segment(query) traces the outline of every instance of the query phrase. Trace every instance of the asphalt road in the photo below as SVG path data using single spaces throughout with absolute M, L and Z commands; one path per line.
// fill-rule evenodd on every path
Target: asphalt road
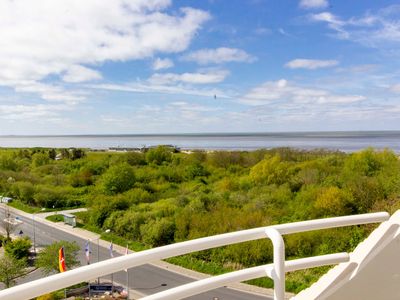
M 129 288 L 147 295 L 187 283 L 193 281 L 193 279 L 152 265 L 147 264 L 145 265 L 129 269 Z M 35 233 L 36 247 L 42 247 L 58 240 L 76 241 L 82 250 L 78 255 L 82 265 L 86 265 L 84 250 L 86 242 L 86 240 L 58 229 L 39 222 L 35 222 Z M 274 299 L 266 296 L 261 296 L 224 287 L 191 297 L 186 299 L 200 300 L 204 300 L 208 299 L 213 300 L 257 300 Z M 17 228 L 16 233 L 23 230 L 23 236 L 29 236 L 33 241 L 33 225 L 32 220 L 22 216 L 18 216 L 24 223 Z M 126 286 L 126 280 L 127 276 L 124 270 L 113 275 L 114 282 L 122 286 Z M 38 270 L 33 272 L 29 275 L 19 280 L 18 284 L 44 277 L 44 275 Z M 99 246 L 99 259 L 104 260 L 110 258 L 109 248 Z M 97 261 L 97 242 L 91 243 L 91 249 L 92 253 L 91 260 L 93 262 Z M 111 275 L 102 277 L 100 281 L 111 281 Z M 115 251 L 113 256 L 120 256 Z M 1 218 L 4 215 L 0 213 Z

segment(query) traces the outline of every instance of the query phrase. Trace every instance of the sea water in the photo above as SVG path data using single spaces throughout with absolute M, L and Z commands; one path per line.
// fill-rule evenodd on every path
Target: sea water
M 121 135 L 85 135 L 19 136 L 0 136 L 0 147 L 11 147 L 15 148 L 32 147 L 67 148 L 72 147 L 98 149 L 121 148 L 137 148 L 161 145 L 172 145 L 184 149 L 225 150 L 254 150 L 262 148 L 289 147 L 301 149 L 326 149 L 350 152 L 371 147 L 378 149 L 389 148 L 400 154 L 400 131 L 372 131 L 352 132 L 292 132 L 270 133 L 232 133 L 166 134 L 143 134 Z

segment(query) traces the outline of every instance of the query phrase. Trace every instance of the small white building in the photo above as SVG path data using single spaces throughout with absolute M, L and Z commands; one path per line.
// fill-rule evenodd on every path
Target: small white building
M 0 203 L 8 203 L 12 201 L 13 199 L 9 197 L 0 196 Z

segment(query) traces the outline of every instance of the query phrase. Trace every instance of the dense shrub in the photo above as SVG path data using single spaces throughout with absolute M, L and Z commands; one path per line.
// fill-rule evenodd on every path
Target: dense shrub
M 16 171 L 18 166 L 16 162 L 11 156 L 10 154 L 0 154 L 0 170 L 9 170 Z
M 150 149 L 146 154 L 146 161 L 149 163 L 153 163 L 159 165 L 160 165 L 165 162 L 170 162 L 172 159 L 172 151 L 170 148 L 163 146 L 158 146 L 158 147 Z
M 102 179 L 103 189 L 106 194 L 116 194 L 121 193 L 128 190 L 134 186 L 135 180 L 135 175 L 133 169 L 126 163 L 122 163 L 124 164 L 116 165 L 111 167 L 103 174 Z
M 5 252 L 9 255 L 17 259 L 20 259 L 27 258 L 29 254 L 29 249 L 30 249 L 32 245 L 30 239 L 26 237 L 22 238 L 18 238 L 12 241 L 7 243 L 5 246 Z
M 129 152 L 125 154 L 127 163 L 131 165 L 132 166 L 138 166 L 145 165 L 146 163 L 146 158 L 144 154 L 145 153 L 137 152 Z
M 175 224 L 171 221 L 164 218 L 164 219 L 155 220 L 151 220 L 151 221 L 145 224 L 140 227 L 141 236 L 144 243 L 153 246 L 160 246 L 165 245 L 170 243 L 174 241 Z
M 246 152 L 230 151 L 175 153 L 169 147 L 156 147 L 146 153 L 132 152 L 123 153 L 105 152 L 87 152 L 83 158 L 72 160 L 72 151 L 57 149 L 57 153 L 64 153 L 61 160 L 49 159 L 49 149 L 15 150 L 0 150 L 0 194 L 12 196 L 19 199 L 22 203 L 35 205 L 39 207 L 60 208 L 84 203 L 88 211 L 79 215 L 80 221 L 89 227 L 101 230 L 112 228 L 115 235 L 151 246 L 157 246 L 185 240 L 250 228 L 317 218 L 386 210 L 392 212 L 400 207 L 400 163 L 396 154 L 388 150 L 380 151 L 369 149 L 349 154 L 322 150 L 307 151 L 284 148 Z M 327 230 L 323 235 L 315 233 L 285 236 L 287 259 L 315 255 L 352 250 L 373 228 L 373 226 Z M 190 260 L 195 264 L 204 266 L 206 261 L 214 267 L 232 269 L 269 263 L 272 257 L 272 250 L 269 240 L 263 240 L 205 251 L 190 255 Z M 320 271 L 308 271 L 304 280 L 300 276 L 290 275 L 289 286 L 294 290 L 315 280 Z

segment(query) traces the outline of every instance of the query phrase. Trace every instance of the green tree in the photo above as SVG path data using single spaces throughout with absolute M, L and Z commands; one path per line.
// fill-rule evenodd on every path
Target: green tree
M 35 190 L 34 186 L 31 182 L 27 181 L 20 181 L 13 184 L 13 191 L 19 198 L 22 201 L 29 204 L 33 204 L 34 202 L 34 196 Z
M 53 149 L 55 148 L 51 149 L 48 151 L 48 155 L 51 160 L 55 160 L 57 154 L 55 149 Z
M 133 170 L 131 166 L 126 163 L 121 164 L 117 165 L 111 167 L 106 171 L 102 177 L 102 181 L 104 190 L 107 194 L 115 194 L 124 192 L 132 188 L 135 182 L 135 175 Z
M 175 227 L 175 223 L 164 218 L 157 220 L 152 220 L 148 223 L 141 226 L 140 229 L 143 241 L 149 245 L 156 246 L 160 246 L 165 245 L 171 243 L 174 239 Z
M 315 207 L 320 215 L 329 216 L 344 215 L 352 213 L 352 205 L 354 200 L 351 193 L 345 190 L 342 190 L 333 186 L 322 189 L 317 197 L 314 207 Z
M 126 160 L 128 163 L 129 164 L 133 166 L 144 165 L 146 164 L 145 156 L 143 153 L 130 151 L 125 154 Z
M 70 157 L 70 151 L 67 149 L 63 148 L 62 150 L 61 148 L 61 158 L 64 159 L 69 159 Z
M 17 167 L 17 163 L 16 162 L 11 156 L 11 155 L 6 154 L 2 154 L 1 156 L 0 154 L 0 170 L 9 170 L 16 171 Z
M 368 148 L 368 149 L 358 152 L 353 153 L 346 159 L 344 167 L 344 171 L 349 173 L 349 178 L 354 174 L 358 174 L 368 176 L 370 177 L 376 175 L 379 171 L 392 172 L 399 169 L 399 161 L 397 157 L 393 152 L 388 150 L 380 151 L 376 151 L 372 148 Z
M 26 264 L 25 260 L 19 260 L 13 257 L 12 257 L 5 256 L 0 258 L 0 282 L 4 283 L 7 289 L 8 288 L 15 284 L 16 278 L 20 277 L 20 276 L 24 275 Z
M 274 156 L 266 156 L 266 158 L 251 168 L 250 174 L 250 178 L 254 181 L 258 183 L 273 184 L 282 184 L 286 182 L 290 179 L 291 172 L 290 163 L 282 161 L 279 155 Z
M 73 148 L 71 152 L 71 159 L 74 160 L 79 159 L 85 157 L 86 153 L 85 154 L 84 150 L 77 148 L 79 149 Z
M 79 187 L 88 186 L 93 184 L 93 175 L 91 170 L 87 168 L 82 168 L 80 171 L 73 173 L 70 176 L 70 184 L 74 187 Z
M 7 243 L 5 246 L 5 251 L 8 255 L 17 259 L 21 259 L 26 258 L 29 256 L 29 249 L 30 249 L 32 245 L 30 240 L 27 236 L 23 238 L 18 238 L 12 241 Z
M 35 299 L 37 300 L 56 300 L 56 299 L 53 294 L 46 294 L 41 296 L 40 296 Z M 82 299 L 80 298 L 74 298 L 77 299 Z
M 36 262 L 37 267 L 42 269 L 45 274 L 49 274 L 55 272 L 59 272 L 58 250 L 62 247 L 64 247 L 65 262 L 67 270 L 79 265 L 80 263 L 77 258 L 78 252 L 80 248 L 76 242 L 58 241 L 44 248 L 38 255 Z
M 48 154 L 43 153 L 39 152 L 36 152 L 32 157 L 32 164 L 34 167 L 38 167 L 49 164 L 50 160 Z
M 193 179 L 196 177 L 206 176 L 209 175 L 207 171 L 201 163 L 197 162 L 196 162 L 186 166 L 185 172 L 186 170 L 186 177 L 189 179 Z
M 1 226 L 4 230 L 6 234 L 6 240 L 9 241 L 11 240 L 10 236 L 14 231 L 17 227 L 19 225 L 12 220 L 14 219 L 7 218 L 3 219 L 2 217 L 0 220 L 0 224 Z
M 52 208 L 53 206 L 56 208 L 67 206 L 68 200 L 71 196 L 71 190 L 63 187 L 57 188 L 53 186 L 47 185 L 38 185 L 35 192 L 34 199 L 37 206 L 42 207 Z
M 150 149 L 146 154 L 146 159 L 148 163 L 153 163 L 159 165 L 160 165 L 164 162 L 170 162 L 172 158 L 172 150 L 169 148 L 165 146 L 158 146 L 158 147 Z

